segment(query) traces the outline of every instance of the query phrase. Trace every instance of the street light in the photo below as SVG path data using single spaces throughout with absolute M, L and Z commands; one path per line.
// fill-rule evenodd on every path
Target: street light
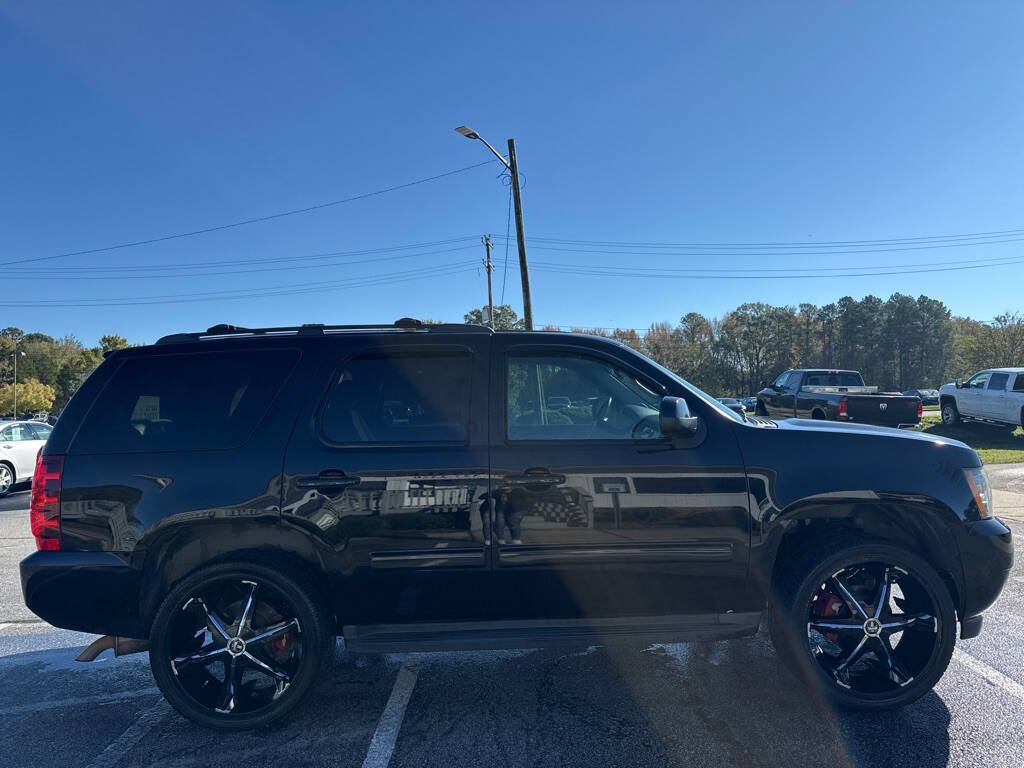
M 465 125 L 461 125 L 455 129 L 457 133 L 471 140 L 477 140 L 483 143 L 492 154 L 499 159 L 510 173 L 512 186 L 516 225 L 516 231 L 522 286 L 524 323 L 526 330 L 533 330 L 532 309 L 521 200 L 520 185 L 514 139 L 508 139 L 508 145 L 509 155 L 507 160 L 474 130 Z
M 14 380 L 13 384 L 14 400 L 14 420 L 17 420 L 17 388 L 18 384 L 17 377 L 17 361 L 20 353 L 17 350 L 17 342 L 14 342 L 15 351 L 9 356 L 13 358 L 13 366 Z M 21 351 L 20 354 L 21 358 L 25 356 L 25 352 Z

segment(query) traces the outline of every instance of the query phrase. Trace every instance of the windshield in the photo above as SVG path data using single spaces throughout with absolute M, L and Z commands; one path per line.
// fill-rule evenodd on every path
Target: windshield
M 648 358 L 648 362 L 655 366 L 657 369 L 675 381 L 679 383 L 691 393 L 718 413 L 722 414 L 735 421 L 743 423 L 747 421 L 746 417 L 726 407 L 720 401 L 704 392 L 672 371 L 656 361 Z

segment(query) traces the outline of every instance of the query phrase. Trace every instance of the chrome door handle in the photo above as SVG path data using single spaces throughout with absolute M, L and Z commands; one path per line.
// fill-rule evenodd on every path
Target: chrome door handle
M 342 475 L 323 474 L 312 476 L 301 476 L 296 478 L 295 483 L 298 488 L 308 488 L 334 490 L 341 489 L 356 485 L 360 483 L 360 478 Z

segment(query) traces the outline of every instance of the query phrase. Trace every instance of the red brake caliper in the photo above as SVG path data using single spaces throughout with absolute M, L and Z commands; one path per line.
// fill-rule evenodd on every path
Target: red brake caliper
M 831 591 L 824 589 L 818 594 L 813 604 L 814 614 L 820 618 L 832 618 L 837 616 L 844 605 L 843 601 Z M 834 632 L 821 633 L 832 642 L 838 642 L 838 634 Z

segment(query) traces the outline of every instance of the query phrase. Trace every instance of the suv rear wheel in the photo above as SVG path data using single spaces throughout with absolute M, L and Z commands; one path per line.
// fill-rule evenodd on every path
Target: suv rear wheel
M 919 698 L 936 684 L 949 663 L 955 643 L 956 615 L 950 593 L 935 570 L 920 557 L 899 547 L 878 543 L 864 543 L 816 551 L 781 580 L 778 593 L 782 604 L 773 615 L 771 634 L 776 647 L 813 687 L 841 707 L 874 711 L 901 707 Z
M 158 610 L 151 632 L 150 659 L 153 674 L 166 699 L 183 715 L 200 724 L 218 730 L 240 730 L 258 727 L 284 717 L 299 704 L 334 655 L 334 639 L 323 603 L 316 590 L 299 575 L 245 562 L 208 567 L 186 578 L 170 592 Z

